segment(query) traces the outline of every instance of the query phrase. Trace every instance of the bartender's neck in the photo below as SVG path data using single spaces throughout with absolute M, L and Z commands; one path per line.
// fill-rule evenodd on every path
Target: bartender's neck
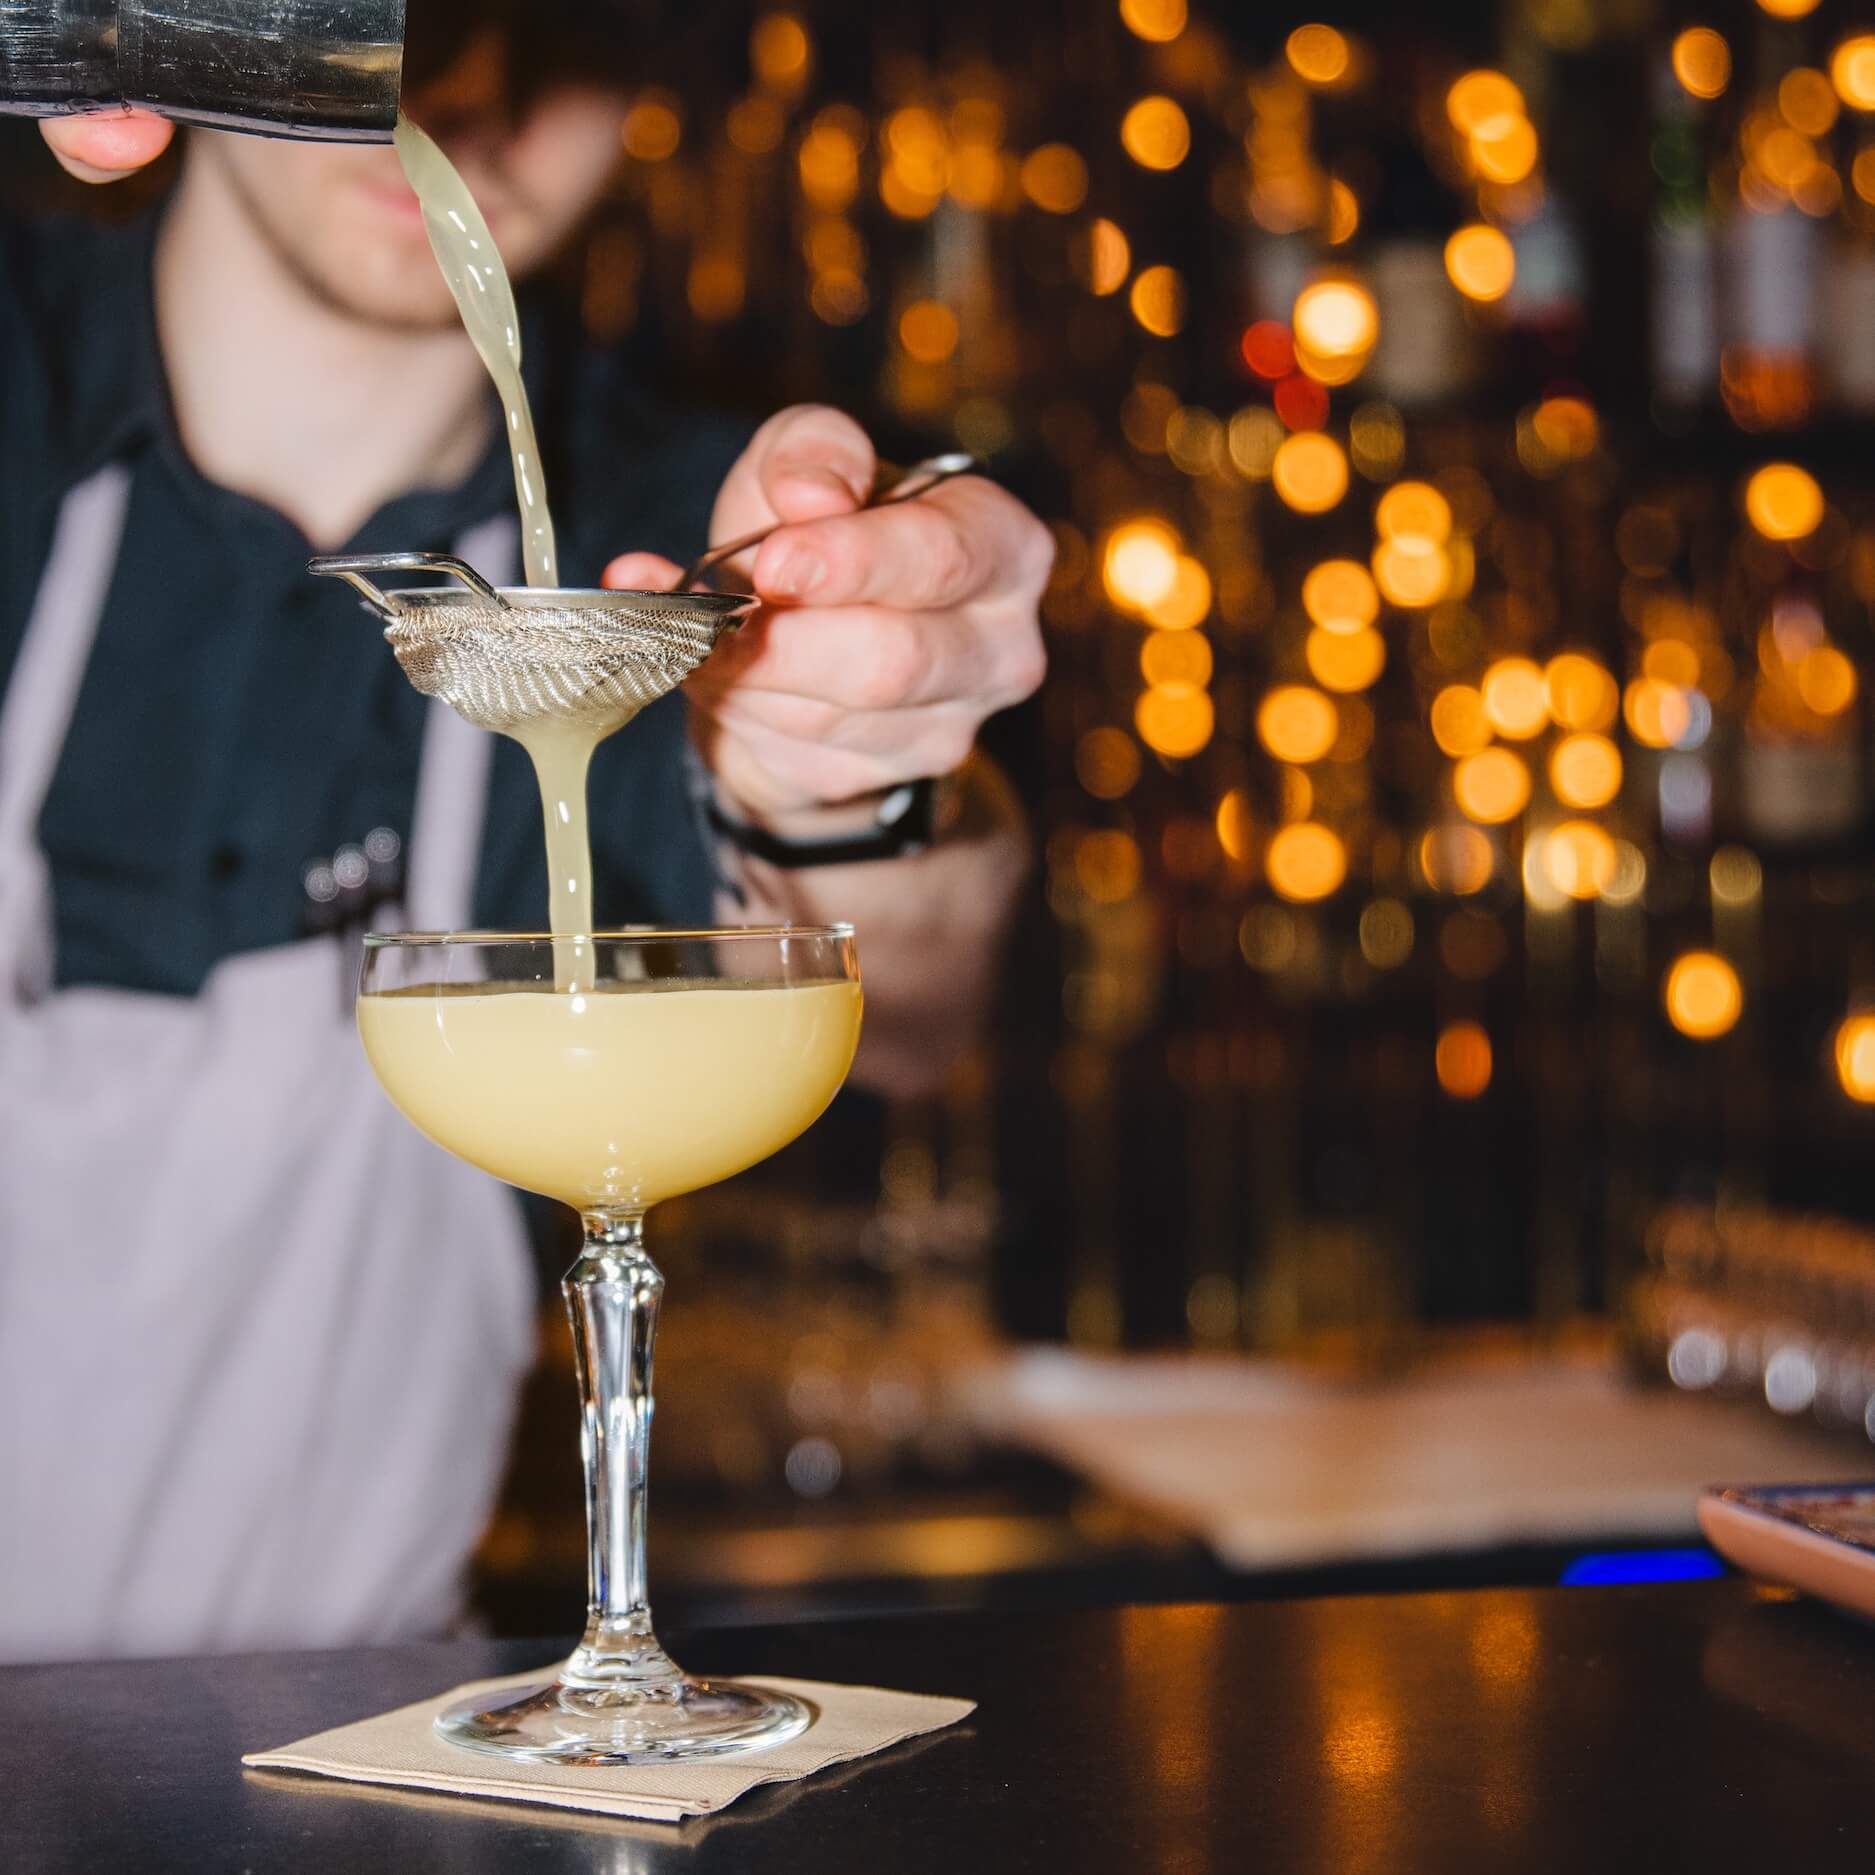
M 195 465 L 211 481 L 271 505 L 297 523 L 315 548 L 328 551 L 344 546 L 386 501 L 419 488 L 453 485 L 473 470 L 494 430 L 483 369 L 459 327 L 421 332 L 371 325 L 325 303 L 291 272 L 244 210 L 227 178 L 211 162 L 188 162 L 159 236 L 155 272 L 157 320 L 168 383 L 181 435 Z

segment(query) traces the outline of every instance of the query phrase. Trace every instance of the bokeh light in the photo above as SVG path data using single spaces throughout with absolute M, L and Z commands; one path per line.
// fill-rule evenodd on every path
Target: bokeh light
M 1516 267 L 1514 251 L 1508 238 L 1500 230 L 1479 222 L 1458 230 L 1448 240 L 1445 251 L 1446 271 L 1453 285 L 1467 298 L 1480 303 L 1494 302 L 1508 293 L 1514 283 Z
M 1352 634 L 1372 625 L 1379 613 L 1380 597 L 1370 572 L 1357 561 L 1346 559 L 1332 559 L 1316 565 L 1304 578 L 1301 591 L 1303 608 L 1313 623 L 1325 631 Z
M 1562 737 L 1550 754 L 1549 769 L 1551 787 L 1559 801 L 1574 808 L 1592 810 L 1607 806 L 1619 793 L 1623 776 L 1623 762 L 1616 744 L 1600 733 L 1581 732 Z
M 1264 858 L 1265 871 L 1272 889 L 1281 897 L 1297 903 L 1314 902 L 1332 895 L 1344 882 L 1347 869 L 1346 851 L 1341 839 L 1329 828 L 1317 822 L 1305 821 L 1284 826 L 1272 837 Z
M 1256 733 L 1263 747 L 1278 760 L 1302 766 L 1324 758 L 1333 746 L 1339 732 L 1339 714 L 1333 701 L 1320 691 L 1303 685 L 1282 685 L 1271 690 L 1260 703 L 1256 718 Z
M 1689 94 L 1702 100 L 1716 99 L 1724 92 L 1730 80 L 1732 63 L 1729 46 L 1721 34 L 1707 27 L 1692 27 L 1681 32 L 1673 42 L 1671 57 L 1673 70 L 1678 81 Z
M 1820 0 L 1756 0 L 1764 12 L 1773 17 L 1786 20 L 1795 20 L 1805 18 L 1816 9 Z
M 1117 727 L 1105 726 L 1089 730 L 1077 742 L 1075 752 L 1076 775 L 1085 791 L 1096 799 L 1115 800 L 1124 797 L 1138 781 L 1141 769 L 1138 747 L 1131 736 Z
M 1439 1086 L 1450 1098 L 1468 1101 L 1481 1097 L 1489 1088 L 1493 1069 L 1492 1049 L 1488 1035 L 1480 1025 L 1470 1020 L 1449 1023 L 1440 1033 L 1435 1046 L 1435 1070 Z
M 1543 837 L 1542 865 L 1549 882 L 1561 893 L 1576 900 L 1591 900 L 1599 895 L 1613 877 L 1616 863 L 1615 843 L 1602 827 L 1588 820 L 1570 820 L 1550 828 Z
M 1320 432 L 1308 432 L 1289 436 L 1276 451 L 1271 467 L 1271 479 L 1278 495 L 1291 509 L 1304 514 L 1324 513 L 1338 504 L 1348 489 L 1349 473 L 1346 455 L 1336 440 Z
M 1875 1012 L 1850 1015 L 1838 1028 L 1835 1034 L 1833 1052 L 1839 1084 L 1850 1099 L 1862 1104 L 1875 1104 Z
M 1630 732 L 1638 742 L 1649 748 L 1664 749 L 1676 746 L 1692 727 L 1693 713 L 1688 693 L 1676 686 L 1651 677 L 1642 677 L 1631 681 L 1624 694 L 1623 715 Z
M 1857 671 L 1849 658 L 1834 646 L 1819 645 L 1806 652 L 1798 664 L 1796 679 L 1799 693 L 1805 705 L 1820 716 L 1835 716 L 1846 710 L 1855 700 L 1858 689 Z
M 1184 280 L 1175 268 L 1164 265 L 1157 265 L 1143 269 L 1133 282 L 1128 301 L 1134 318 L 1151 336 L 1174 337 L 1184 325 L 1186 298 Z
M 1446 106 L 1449 119 L 1455 130 L 1467 138 L 1474 136 L 1481 127 L 1500 117 L 1521 118 L 1527 114 L 1522 91 L 1503 73 L 1487 69 L 1469 71 L 1453 82 L 1447 93 Z
M 1348 76 L 1351 63 L 1351 53 L 1348 41 L 1340 32 L 1327 25 L 1311 23 L 1296 28 L 1285 42 L 1285 53 L 1291 69 L 1306 83 L 1320 87 L 1332 87 Z
M 1139 38 L 1156 43 L 1168 43 L 1178 38 L 1188 23 L 1188 0 L 1120 0 L 1120 15 L 1125 25 Z
M 1734 1027 L 1743 1009 L 1743 989 L 1736 970 L 1723 956 L 1708 950 L 1690 950 L 1676 959 L 1667 973 L 1663 993 L 1664 1008 L 1673 1026 L 1691 1039 L 1710 1040 L 1722 1037 Z
M 1192 684 L 1162 684 L 1143 692 L 1135 707 L 1135 726 L 1142 740 L 1160 756 L 1182 760 L 1198 753 L 1209 743 L 1215 727 L 1215 707 L 1207 691 Z
M 1430 710 L 1430 726 L 1435 741 L 1442 752 L 1455 759 L 1477 754 L 1488 746 L 1491 740 L 1491 731 L 1480 692 L 1470 685 L 1455 684 L 1443 688 L 1433 700 Z
M 1376 504 L 1374 522 L 1377 533 L 1387 540 L 1418 540 L 1441 545 L 1450 538 L 1453 522 L 1451 507 L 1445 496 L 1433 485 L 1423 482 L 1400 482 L 1388 490 Z
M 1291 321 L 1300 368 L 1321 383 L 1345 384 L 1360 373 L 1379 336 L 1378 309 L 1370 292 L 1356 281 L 1329 278 L 1309 285 L 1296 297 Z
M 1120 138 L 1126 153 L 1143 168 L 1162 172 L 1176 169 L 1185 159 L 1191 147 L 1190 124 L 1183 109 L 1170 97 L 1155 95 L 1141 99 L 1128 110 L 1121 124 Z
M 1387 656 L 1385 639 L 1370 627 L 1351 632 L 1333 632 L 1318 626 L 1310 631 L 1305 642 L 1305 660 L 1310 672 L 1325 689 L 1340 693 L 1356 693 L 1373 686 L 1384 670 Z
M 1458 761 L 1453 773 L 1454 798 L 1461 810 L 1472 819 L 1487 825 L 1501 824 L 1518 816 L 1529 801 L 1531 785 L 1528 768 L 1516 754 L 1502 748 L 1489 748 Z
M 1418 849 L 1420 871 L 1429 887 L 1438 892 L 1464 896 L 1481 891 L 1491 878 L 1496 860 L 1490 840 L 1476 827 L 1460 822 L 1449 822 L 1425 831 Z
M 1088 180 L 1085 162 L 1072 147 L 1062 142 L 1039 146 L 1023 159 L 1019 173 L 1021 186 L 1026 197 L 1045 212 L 1060 215 L 1070 214 L 1081 206 L 1087 194 Z
M 1875 35 L 1857 34 L 1843 40 L 1831 55 L 1830 76 L 1837 95 L 1845 105 L 1862 112 L 1875 112 Z
M 1825 505 L 1822 490 L 1814 477 L 1798 466 L 1787 463 L 1769 463 L 1755 472 L 1746 485 L 1744 501 L 1746 514 L 1754 528 L 1768 540 L 1791 541 L 1808 537 L 1822 521 Z
M 1573 731 L 1600 731 L 1612 725 L 1619 708 L 1619 691 L 1611 674 L 1598 661 L 1582 653 L 1564 652 L 1550 659 L 1543 673 L 1548 712 L 1559 727 Z
M 1543 669 L 1527 658 L 1502 658 L 1488 669 L 1480 686 L 1485 716 L 1497 733 L 1512 739 L 1525 740 L 1540 733 L 1548 724 L 1548 703 Z
M 1445 596 L 1452 582 L 1452 559 L 1444 547 L 1419 537 L 1384 540 L 1375 550 L 1371 563 L 1377 586 L 1389 603 L 1408 610 L 1432 606 Z
M 1140 651 L 1140 670 L 1143 680 L 1151 686 L 1174 685 L 1205 686 L 1212 677 L 1214 659 L 1210 644 L 1202 633 L 1190 630 L 1156 630 L 1147 634 Z
M 1398 899 L 1382 898 L 1373 901 L 1363 908 L 1358 924 L 1358 940 L 1363 958 L 1376 969 L 1394 969 L 1404 964 L 1411 956 L 1415 939 L 1414 921 L 1409 907 Z
M 1170 595 L 1178 577 L 1180 556 L 1178 536 L 1165 522 L 1149 518 L 1129 521 L 1116 528 L 1108 540 L 1103 562 L 1103 583 L 1113 604 L 1140 611 Z
M 1524 117 L 1501 116 L 1487 121 L 1470 139 L 1469 154 L 1473 169 L 1487 181 L 1507 186 L 1523 182 L 1534 171 L 1539 155 L 1539 141 L 1534 126 Z
M 1125 284 L 1131 269 L 1131 250 L 1127 237 L 1117 224 L 1105 218 L 1095 218 L 1089 229 L 1087 262 L 1089 287 L 1098 297 L 1106 297 L 1118 292 Z
M 920 363 L 937 364 L 946 360 L 955 352 L 960 336 L 959 323 L 955 314 L 949 307 L 936 300 L 919 300 L 908 305 L 901 314 L 899 322 L 899 340 L 907 355 Z
M 1098 903 L 1117 903 L 1131 897 L 1138 888 L 1141 876 L 1141 857 L 1136 842 L 1124 831 L 1105 829 L 1088 832 L 1080 837 L 1074 849 L 1075 880 L 1086 897 Z
M 674 99 L 664 92 L 647 92 L 639 96 L 627 111 L 621 127 L 621 137 L 626 153 L 641 162 L 656 163 L 666 160 L 678 150 L 682 137 L 682 121 Z
M 1232 788 L 1221 797 L 1215 816 L 1215 830 L 1219 844 L 1230 860 L 1241 865 L 1250 860 L 1254 836 L 1254 818 L 1247 795 L 1241 788 Z

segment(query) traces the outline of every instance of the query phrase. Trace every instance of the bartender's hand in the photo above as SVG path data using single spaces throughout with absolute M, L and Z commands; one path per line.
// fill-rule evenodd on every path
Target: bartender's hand
M 41 127 L 47 143 L 64 168 L 78 179 L 95 184 L 120 180 L 154 161 L 168 146 L 175 130 L 171 121 L 147 112 L 110 110 L 45 120 Z
M 1045 661 L 1037 607 L 1054 555 L 1048 530 L 1014 498 L 980 477 L 954 480 L 917 499 L 855 514 L 874 480 L 875 451 L 856 422 L 830 408 L 800 405 L 765 423 L 728 477 L 716 503 L 711 538 L 729 540 L 781 519 L 790 524 L 764 544 L 741 572 L 767 604 L 740 632 L 727 636 L 687 685 L 701 746 L 727 810 L 797 838 L 828 835 L 871 819 L 881 794 L 907 781 L 948 774 L 966 761 L 983 720 L 1033 693 L 1043 678 Z M 632 553 L 612 563 L 604 578 L 610 588 L 668 588 L 678 569 L 655 556 Z

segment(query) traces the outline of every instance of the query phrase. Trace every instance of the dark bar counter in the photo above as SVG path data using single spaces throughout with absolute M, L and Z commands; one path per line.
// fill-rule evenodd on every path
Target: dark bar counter
M 1192 1875 L 1208 1870 L 1459 1875 L 1464 1871 L 1707 1871 L 1848 1867 L 1864 1856 L 1875 1783 L 1875 1633 L 1809 1605 L 1730 1581 L 1648 1588 L 1487 1591 L 1230 1606 L 1127 1608 L 1043 1616 L 955 1616 L 697 1635 L 680 1652 L 695 1668 L 773 1672 L 975 1697 L 982 1709 L 962 1727 L 802 1783 L 755 1793 L 718 1817 L 670 1827 L 243 1771 L 238 1757 L 486 1675 L 521 1670 L 554 1655 L 546 1643 L 480 1643 L 179 1662 L 0 1669 L 0 1866 L 13 1875 L 96 1870 L 310 1872 L 540 1870 L 828 1875 L 828 1871 Z

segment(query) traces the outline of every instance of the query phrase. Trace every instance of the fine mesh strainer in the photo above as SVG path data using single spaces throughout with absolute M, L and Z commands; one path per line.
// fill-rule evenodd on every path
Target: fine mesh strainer
M 407 677 L 420 692 L 441 698 L 476 727 L 515 735 L 544 720 L 616 727 L 678 686 L 759 603 L 753 596 L 687 590 L 704 572 L 767 539 L 781 524 L 773 523 L 755 533 L 713 548 L 683 572 L 673 592 L 495 587 L 457 556 L 429 553 L 319 557 L 308 562 L 311 573 L 345 579 L 387 623 L 386 637 Z M 866 509 L 913 499 L 952 479 L 981 470 L 974 457 L 958 452 L 927 459 L 903 471 L 883 464 Z M 447 574 L 460 586 L 383 591 L 371 577 L 396 572 Z
M 477 727 L 513 735 L 542 720 L 617 725 L 676 688 L 758 604 L 752 596 L 716 593 L 494 587 L 462 559 L 440 553 L 320 557 L 309 564 L 315 574 L 346 579 L 386 622 L 386 638 L 415 689 L 443 700 Z M 372 577 L 395 572 L 447 574 L 460 586 L 383 591 Z

